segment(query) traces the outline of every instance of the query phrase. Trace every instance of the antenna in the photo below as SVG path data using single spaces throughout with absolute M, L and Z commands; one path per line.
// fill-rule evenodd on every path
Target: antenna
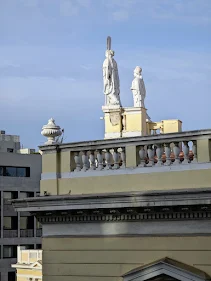
M 64 129 L 62 129 L 62 133 L 60 137 L 59 135 L 55 140 L 56 143 L 63 143 L 64 133 Z M 61 139 L 60 140 L 60 138 L 61 138 Z

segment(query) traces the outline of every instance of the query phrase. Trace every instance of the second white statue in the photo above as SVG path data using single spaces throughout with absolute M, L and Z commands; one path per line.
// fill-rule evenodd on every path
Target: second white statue
M 146 91 L 145 86 L 142 75 L 142 68 L 138 66 L 134 69 L 134 79 L 132 82 L 131 91 L 132 89 L 134 103 L 134 107 L 143 107 L 145 108 L 144 100 L 146 96 Z

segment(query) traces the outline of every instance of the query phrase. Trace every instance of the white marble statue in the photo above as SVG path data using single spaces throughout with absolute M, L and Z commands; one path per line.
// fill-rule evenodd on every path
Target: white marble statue
M 134 103 L 134 107 L 143 107 L 145 108 L 144 100 L 146 96 L 146 91 L 145 86 L 142 75 L 142 68 L 138 66 L 137 66 L 134 71 L 134 79 L 132 82 L 131 91 L 132 89 Z
M 117 106 L 121 106 L 120 95 L 120 85 L 118 71 L 118 67 L 116 62 L 113 57 L 114 57 L 114 51 L 111 50 L 111 39 L 109 36 L 107 39 L 107 49 L 105 54 L 106 58 L 104 61 L 103 66 L 103 80 L 104 84 L 105 104 L 107 106 L 112 105 Z

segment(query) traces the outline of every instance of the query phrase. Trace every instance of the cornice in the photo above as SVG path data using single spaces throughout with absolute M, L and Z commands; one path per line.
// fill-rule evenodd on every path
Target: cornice
M 207 210 L 205 206 L 198 206 L 198 208 L 188 207 L 179 208 L 175 210 L 171 208 L 161 208 L 158 210 L 147 208 L 143 209 L 118 209 L 104 210 L 100 210 L 86 211 L 88 210 L 79 211 L 77 214 L 64 212 L 40 213 L 36 213 L 36 216 L 39 222 L 43 224 L 53 224 L 70 223 L 74 223 L 101 222 L 116 222 L 151 221 L 174 221 L 197 220 L 211 220 L 211 208 L 207 208 Z
M 72 211 L 104 209 L 123 208 L 155 207 L 190 206 L 202 205 L 207 206 L 211 205 L 211 188 L 206 189 L 176 190 L 149 192 L 135 192 L 115 193 L 99 194 L 77 195 L 49 196 L 12 200 L 14 208 L 18 211 L 38 212 L 57 211 Z
M 68 143 L 64 143 L 55 145 L 47 145 L 39 146 L 39 148 L 43 153 L 47 153 L 59 151 L 78 151 L 86 149 L 87 150 L 105 149 L 118 147 L 122 147 L 130 145 L 144 145 L 151 144 L 153 140 L 157 143 L 163 143 L 171 141 L 184 141 L 184 136 L 186 141 L 191 141 L 196 139 L 203 138 L 209 136 L 211 137 L 211 129 L 205 129 L 207 130 L 202 130 L 186 131 L 174 133 L 163 134 L 155 135 L 144 136 L 130 137 L 112 139 L 100 140 L 95 140 L 79 142 Z

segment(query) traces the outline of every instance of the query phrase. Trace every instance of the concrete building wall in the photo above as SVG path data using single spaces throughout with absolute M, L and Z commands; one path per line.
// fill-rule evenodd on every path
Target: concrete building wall
M 0 131 L 0 152 L 12 152 L 16 153 L 20 148 L 20 137 L 15 135 L 7 135 L 6 136 L 5 131 Z M 11 150 L 13 151 L 8 151 Z
M 42 165 L 41 164 L 41 155 L 37 154 L 30 154 L 8 153 L 2 152 L 0 155 L 0 166 L 19 167 L 26 167 L 30 168 L 30 177 L 20 177 L 0 176 L 0 189 L 1 207 L 0 246 L 1 251 L 0 254 L 0 265 L 1 281 L 7 281 L 9 272 L 15 272 L 15 268 L 11 268 L 11 264 L 16 263 L 16 258 L 5 257 L 4 253 L 5 251 L 5 246 L 13 246 L 15 250 L 19 245 L 26 246 L 33 248 L 40 247 L 41 242 L 40 233 L 36 228 L 37 223 L 35 218 L 32 218 L 33 227 L 31 229 L 21 230 L 20 222 L 22 217 L 28 217 L 31 215 L 27 212 L 17 213 L 12 206 L 5 197 L 5 192 L 15 192 L 18 198 L 25 196 L 25 192 L 29 192 L 34 197 L 38 196 L 40 189 L 40 181 Z M 17 226 L 15 230 L 4 229 L 5 219 L 11 218 L 17 222 Z M 0 141 L 0 146 L 2 143 Z
M 187 170 L 173 171 L 170 168 L 169 171 L 162 171 L 163 167 L 160 168 L 160 172 L 154 172 L 156 168 L 144 168 L 144 174 L 137 170 L 137 174 L 125 174 L 109 176 L 90 176 L 91 173 L 86 173 L 84 177 L 72 178 L 65 178 L 46 180 L 41 180 L 41 194 L 45 191 L 52 195 L 61 195 L 68 194 L 71 189 L 71 194 L 86 194 L 95 193 L 118 192 L 134 191 L 179 189 L 187 188 L 197 188 L 210 187 L 211 179 L 211 170 L 210 172 L 211 164 L 210 168 L 201 170 L 192 170 L 191 168 Z M 201 168 L 199 164 L 197 168 Z
M 211 237 L 200 236 L 173 237 L 94 237 L 90 238 L 84 237 L 61 237 L 43 238 L 42 244 L 43 246 L 43 281 L 100 281 L 122 281 L 121 276 L 131 270 L 162 258 L 167 257 L 174 259 L 202 270 L 211 276 Z

